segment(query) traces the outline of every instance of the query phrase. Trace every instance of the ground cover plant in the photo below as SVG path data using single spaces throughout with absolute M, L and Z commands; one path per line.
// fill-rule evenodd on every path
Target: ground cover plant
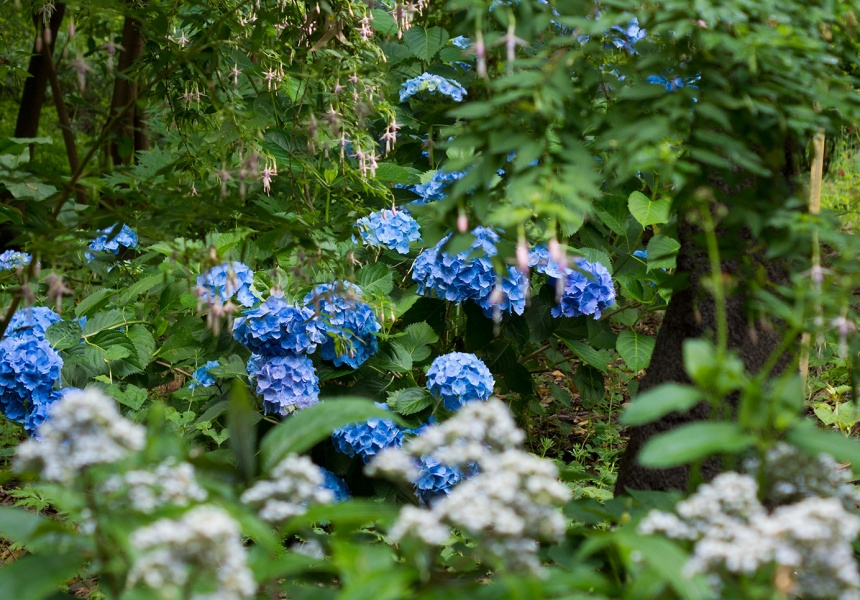
M 0 54 L 0 240 L 0 396 L 4 505 L 0 507 L 0 537 L 6 542 L 0 592 L 9 598 L 236 599 L 265 598 L 852 598 L 860 596 L 856 439 L 858 246 L 846 212 L 857 171 L 853 155 L 858 111 L 858 15 L 851 3 L 585 0 L 406 2 L 38 2 L 4 5 Z M 811 139 L 831 139 L 822 216 L 807 212 Z

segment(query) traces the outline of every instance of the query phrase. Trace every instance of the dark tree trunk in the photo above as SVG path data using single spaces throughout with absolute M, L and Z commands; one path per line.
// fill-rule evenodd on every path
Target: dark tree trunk
M 707 255 L 693 240 L 695 232 L 691 226 L 682 226 L 679 232 L 681 247 L 677 260 L 677 271 L 690 274 L 689 286 L 673 293 L 658 334 L 650 365 L 639 389 L 640 393 L 667 382 L 692 383 L 684 370 L 682 351 L 684 340 L 705 337 L 716 330 L 716 314 L 712 296 L 702 288 L 701 279 L 710 269 Z M 641 490 L 686 490 L 688 486 L 689 467 L 658 470 L 644 468 L 637 463 L 638 454 L 644 444 L 653 437 L 687 423 L 698 420 L 707 420 L 710 416 L 710 406 L 704 402 L 685 414 L 672 413 L 655 422 L 631 429 L 627 448 L 621 460 L 615 490 L 616 496 L 628 489 Z M 728 346 L 739 353 L 748 371 L 756 373 L 778 346 L 781 338 L 777 332 L 762 329 L 752 330 L 743 294 L 728 298 L 726 309 L 728 324 Z M 707 481 L 719 473 L 721 465 L 719 460 L 708 460 L 702 466 L 701 474 Z M 722 272 L 737 273 L 738 267 L 734 261 L 723 261 Z M 770 265 L 771 277 L 782 278 L 777 268 Z M 752 245 L 748 239 L 738 241 L 745 245 Z
M 48 81 L 48 67 L 45 62 L 41 49 L 42 39 L 41 34 L 42 28 L 40 15 L 34 15 L 34 21 L 36 28 L 36 34 L 32 55 L 29 62 L 28 71 L 29 76 L 25 81 L 17 118 L 14 136 L 20 138 L 36 137 L 38 129 L 42 107 L 44 103 Z M 57 3 L 48 25 L 51 32 L 49 50 L 52 55 L 65 8 L 65 3 Z
M 149 143 L 144 130 L 144 117 L 142 111 L 136 104 L 138 97 L 138 88 L 136 79 L 128 71 L 142 54 L 143 42 L 140 22 L 131 16 L 125 18 L 121 43 L 122 48 L 119 52 L 118 69 L 111 104 L 111 116 L 124 112 L 114 127 L 114 135 L 110 143 L 110 152 L 114 165 L 133 161 L 134 152 L 146 149 Z M 130 154 L 124 156 L 120 149 L 123 144 Z M 134 106 L 127 108 L 133 102 Z

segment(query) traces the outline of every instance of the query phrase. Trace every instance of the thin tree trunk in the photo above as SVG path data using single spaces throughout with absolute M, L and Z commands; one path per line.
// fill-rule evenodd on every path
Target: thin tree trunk
M 121 43 L 122 48 L 119 53 L 118 68 L 111 104 L 111 115 L 118 113 L 131 103 L 138 101 L 138 88 L 136 80 L 127 72 L 142 54 L 143 44 L 140 21 L 128 15 L 125 19 Z M 110 153 L 114 164 L 130 163 L 133 159 L 134 152 L 146 149 L 149 145 L 144 130 L 144 116 L 140 107 L 136 106 L 131 110 L 127 111 L 125 116 L 116 125 L 113 138 L 110 143 Z M 129 153 L 121 152 L 121 148 L 124 144 Z

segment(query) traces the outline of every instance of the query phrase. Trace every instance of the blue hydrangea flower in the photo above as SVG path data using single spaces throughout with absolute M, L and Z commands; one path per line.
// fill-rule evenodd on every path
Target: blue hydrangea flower
M 50 309 L 46 307 L 27 307 L 16 312 L 10 321 L 6 331 L 6 336 L 15 336 L 24 335 L 31 336 L 37 339 L 44 340 L 46 329 L 52 324 L 61 320 L 60 316 Z
M 425 456 L 420 460 L 418 477 L 414 482 L 416 494 L 423 505 L 430 505 L 437 499 L 450 493 L 451 489 L 463 479 L 463 474 L 459 469 L 441 463 L 432 456 Z
M 265 413 L 286 416 L 296 410 L 306 408 L 317 403 L 319 395 L 319 381 L 312 362 L 307 356 L 280 356 L 264 357 L 255 353 L 248 361 L 247 370 L 249 377 L 255 381 L 257 393 L 263 397 Z
M 463 49 L 468 49 L 471 45 L 471 40 L 465 36 L 460 35 L 450 40 L 453 45 L 458 48 Z
M 266 356 L 308 354 L 314 352 L 318 344 L 326 342 L 324 326 L 311 309 L 289 304 L 282 297 L 271 296 L 268 300 L 255 309 L 236 319 L 233 328 L 233 336 L 254 353 Z
M 101 235 L 96 238 L 89 243 L 89 251 L 85 253 L 87 260 L 92 261 L 95 257 L 95 252 L 108 252 L 114 254 L 118 254 L 121 246 L 125 248 L 136 248 L 139 242 L 136 232 L 125 224 L 123 224 L 117 235 L 110 237 L 117 225 L 101 230 Z
M 324 481 L 321 487 L 330 490 L 333 494 L 335 503 L 339 503 L 351 499 L 351 494 L 344 480 L 325 468 L 319 467 L 324 476 Z
M 612 41 L 616 48 L 624 49 L 630 54 L 635 54 L 634 44 L 646 36 L 646 30 L 639 26 L 638 20 L 635 16 L 629 23 L 626 28 L 617 25 L 610 28 L 614 31 L 619 32 L 622 36 L 613 36 Z
M 378 341 L 375 335 L 381 328 L 370 306 L 361 300 L 361 290 L 346 281 L 339 284 L 320 284 L 304 297 L 304 305 L 314 309 L 320 317 L 323 329 L 327 335 L 320 349 L 321 357 L 325 360 L 330 360 L 338 367 L 344 364 L 356 369 L 378 350 Z
M 551 308 L 552 317 L 558 317 L 562 316 L 573 317 L 584 315 L 593 315 L 595 319 L 600 318 L 602 312 L 614 303 L 616 295 L 612 279 L 606 267 L 599 263 L 593 263 L 583 259 L 577 259 L 576 264 L 579 270 L 569 269 L 564 282 L 563 292 L 558 306 Z
M 432 291 L 441 299 L 459 303 L 470 299 L 479 304 L 490 317 L 495 307 L 504 312 L 523 314 L 528 281 L 515 268 L 509 268 L 507 276 L 501 279 L 501 295 L 492 293 L 499 279 L 489 257 L 497 253 L 495 245 L 499 238 L 497 234 L 488 228 L 478 227 L 471 232 L 475 239 L 470 249 L 452 256 L 441 250 L 449 238 L 442 239 L 435 247 L 424 250 L 416 259 L 413 265 L 413 280 L 418 283 L 418 292 L 425 295 Z M 472 258 L 472 254 L 480 251 L 485 255 Z
M 40 425 L 50 417 L 50 409 L 53 403 L 63 398 L 66 393 L 77 388 L 64 388 L 52 390 L 46 395 L 40 393 L 33 396 L 31 405 L 29 410 L 24 417 L 23 422 L 24 427 L 28 434 L 33 436 Z
M 449 172 L 440 169 L 433 172 L 431 177 L 426 183 L 417 184 L 407 188 L 419 196 L 420 198 L 411 202 L 411 204 L 426 204 L 430 202 L 441 200 L 446 197 L 447 189 L 452 183 L 464 177 L 467 171 L 457 171 Z
M 646 249 L 640 249 L 642 250 L 637 250 L 633 252 L 633 256 L 647 261 L 648 257 L 648 253 Z
M 408 80 L 402 84 L 400 95 L 400 102 L 403 102 L 414 95 L 420 92 L 433 93 L 438 93 L 450 97 L 456 102 L 461 102 L 467 93 L 464 87 L 457 82 L 443 77 L 425 72 L 419 76 Z
M 534 268 L 537 272 L 545 274 L 552 279 L 563 279 L 566 275 L 569 269 L 563 269 L 560 264 L 550 257 L 548 249 L 546 245 L 538 245 L 529 251 L 529 266 Z
M 674 92 L 684 87 L 690 87 L 695 89 L 698 86 L 692 85 L 701 78 L 700 74 L 686 79 L 668 74 L 667 76 L 651 75 L 647 77 L 647 82 L 650 84 L 663 85 L 667 92 Z
M 29 265 L 32 259 L 31 255 L 13 250 L 5 250 L 0 256 L 0 270 L 14 270 Z
M 219 366 L 219 362 L 213 360 L 198 368 L 193 372 L 191 381 L 189 385 L 189 389 L 194 389 L 198 387 L 207 387 L 215 385 L 215 380 L 213 376 L 209 374 L 209 369 Z
M 63 362 L 60 356 L 47 341 L 38 339 L 31 335 L 24 334 L 4 338 L 0 343 L 0 407 L 7 418 L 23 423 L 26 416 L 34 405 L 49 403 L 49 398 L 55 384 L 59 380 Z
M 364 422 L 350 424 L 335 430 L 332 435 L 333 444 L 338 451 L 351 457 L 358 455 L 366 465 L 371 458 L 385 448 L 402 446 L 404 433 L 392 420 L 375 418 Z M 387 405 L 380 403 L 376 403 L 377 406 L 387 410 Z
M 359 219 L 356 224 L 360 231 L 363 241 L 367 244 L 373 246 L 382 246 L 395 250 L 401 254 L 408 254 L 410 242 L 421 240 L 420 229 L 416 220 L 404 209 L 396 210 L 384 209 Z
M 253 282 L 253 273 L 247 266 L 240 262 L 235 261 L 224 263 L 211 269 L 207 272 L 198 276 L 197 281 L 197 294 L 201 301 L 210 304 L 215 304 L 217 300 L 222 304 L 236 296 L 241 306 L 250 307 L 256 302 L 256 298 L 250 289 Z
M 443 400 L 444 406 L 449 410 L 454 411 L 460 409 L 467 401 L 486 401 L 493 392 L 494 380 L 489 370 L 484 363 L 473 354 L 467 353 L 453 352 L 436 358 L 432 363 L 427 373 L 427 389 L 436 397 Z

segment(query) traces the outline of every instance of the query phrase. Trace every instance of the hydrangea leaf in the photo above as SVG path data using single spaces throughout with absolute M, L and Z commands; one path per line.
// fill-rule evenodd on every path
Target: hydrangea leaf
M 387 162 L 383 162 L 378 165 L 376 172 L 376 180 L 383 181 L 405 184 L 411 179 L 409 172 L 405 169 L 393 163 Z
M 595 214 L 612 232 L 622 236 L 626 235 L 629 212 L 626 204 L 623 198 L 615 197 L 609 197 L 593 204 L 593 209 Z
M 692 386 L 675 383 L 667 383 L 642 393 L 636 397 L 624 412 L 621 419 L 622 423 L 626 425 L 639 425 L 654 421 L 672 412 L 685 412 L 703 400 L 701 391 Z
M 135 411 L 140 410 L 148 396 L 146 390 L 129 383 L 123 391 L 118 384 L 112 384 L 105 391 L 121 404 Z
M 379 408 L 369 400 L 351 397 L 340 397 L 325 401 L 297 412 L 267 433 L 260 444 L 260 456 L 263 470 L 267 471 L 277 464 L 289 453 L 299 454 L 308 450 L 318 443 L 330 437 L 333 431 L 348 424 L 365 421 L 372 418 L 388 419 L 402 426 L 409 426 L 395 414 Z
M 583 405 L 587 408 L 592 407 L 603 400 L 605 393 L 605 385 L 604 376 L 595 368 L 587 364 L 580 364 L 577 368 L 573 379 L 583 401 Z
M 660 469 L 679 466 L 720 453 L 734 454 L 752 445 L 756 441 L 753 436 L 744 432 L 738 424 L 726 422 L 698 422 L 685 425 L 650 439 L 642 449 L 638 457 L 639 463 L 648 468 Z M 856 444 L 858 451 L 857 455 L 860 459 L 860 444 Z
M 606 372 L 610 362 L 609 353 L 605 350 L 599 351 L 584 343 L 570 337 L 566 332 L 560 331 L 556 331 L 555 336 L 561 340 L 579 359 L 601 371 Z
M 82 333 L 81 327 L 78 323 L 70 321 L 59 321 L 52 324 L 46 329 L 45 334 L 47 340 L 55 350 L 63 350 L 74 346 L 79 343 Z
M 411 371 L 413 364 L 412 354 L 403 345 L 398 342 L 391 342 L 378 353 L 374 360 L 374 364 L 383 370 L 390 371 L 397 373 L 405 373 Z
M 107 303 L 110 296 L 117 292 L 116 290 L 105 288 L 101 288 L 91 293 L 78 304 L 75 309 L 75 313 L 77 317 L 87 315 L 92 311 Z
M 125 322 L 126 320 L 122 311 L 115 309 L 105 312 L 98 313 L 89 318 L 83 328 L 83 334 L 88 337 L 103 331 L 115 328 Z
M 649 272 L 656 269 L 673 269 L 676 265 L 676 257 L 681 244 L 678 241 L 664 235 L 658 234 L 649 241 L 647 249 L 648 253 L 647 270 Z
M 433 27 L 426 30 L 420 27 L 415 26 L 406 31 L 403 36 L 403 41 L 415 57 L 425 62 L 430 61 L 433 57 L 448 41 L 448 34 L 445 29 L 438 27 Z
M 430 406 L 433 402 L 432 398 L 425 388 L 413 387 L 399 390 L 389 393 L 387 398 L 388 404 L 393 410 L 402 415 L 410 415 L 421 411 Z
M 362 268 L 357 275 L 357 283 L 361 287 L 362 291 L 370 296 L 377 295 L 385 295 L 391 292 L 393 288 L 393 272 L 385 265 L 381 263 L 375 263 Z
M 422 321 L 408 326 L 399 341 L 410 353 L 413 363 L 421 362 L 430 356 L 431 351 L 429 345 L 438 342 L 439 338 L 435 331 L 426 322 Z
M 141 368 L 145 368 L 152 360 L 156 344 L 153 335 L 146 326 L 141 324 L 131 325 L 128 331 L 128 337 L 134 346 L 138 362 Z
M 646 368 L 650 362 L 651 357 L 655 344 L 655 339 L 649 336 L 637 333 L 629 329 L 621 332 L 616 341 L 616 349 L 627 366 L 631 371 L 636 372 Z
M 651 225 L 665 223 L 669 221 L 671 205 L 671 199 L 667 198 L 658 199 L 653 201 L 639 191 L 633 191 L 628 198 L 628 209 L 635 219 L 644 227 Z
M 133 301 L 141 295 L 147 293 L 155 287 L 165 282 L 165 277 L 163 273 L 151 275 L 133 283 L 122 292 L 117 301 L 117 305 L 124 306 Z

